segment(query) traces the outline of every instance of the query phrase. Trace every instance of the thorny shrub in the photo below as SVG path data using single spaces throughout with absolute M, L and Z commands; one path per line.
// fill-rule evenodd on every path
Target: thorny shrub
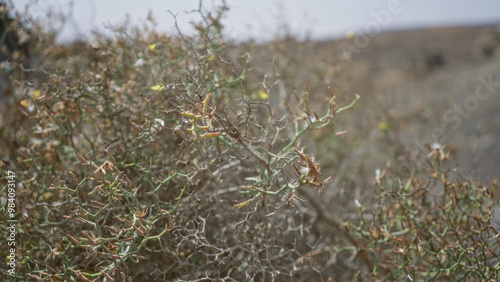
M 54 44 L 54 35 L 37 30 L 38 38 L 31 47 L 42 60 L 28 70 L 22 63 L 12 60 L 9 75 L 11 92 L 2 105 L 0 150 L 2 170 L 2 220 L 6 221 L 7 170 L 16 172 L 17 230 L 16 244 L 17 265 L 14 279 L 59 281 L 226 280 L 230 281 L 360 279 L 422 279 L 433 278 L 498 279 L 497 231 L 490 222 L 497 195 L 496 182 L 490 188 L 459 176 L 453 177 L 441 165 L 446 156 L 442 147 L 429 154 L 430 175 L 401 180 L 385 171 L 377 175 L 375 193 L 381 203 L 368 209 L 359 204 L 359 219 L 339 220 L 343 217 L 317 199 L 324 188 L 332 188 L 333 176 L 322 176 L 319 162 L 311 154 L 305 137 L 323 128 L 335 129 L 335 116 L 353 107 L 360 96 L 347 105 L 339 108 L 330 89 L 323 109 L 310 109 L 308 84 L 294 101 L 286 101 L 286 112 L 277 111 L 270 101 L 279 75 L 275 73 L 272 85 L 251 94 L 245 89 L 251 54 L 243 53 L 237 62 L 232 62 L 225 52 L 220 21 L 226 11 L 224 7 L 210 13 L 198 11 L 202 21 L 195 25 L 198 35 L 167 37 L 154 32 L 154 22 L 141 28 L 117 27 L 114 38 L 96 37 L 92 46 L 82 42 L 66 46 Z M 444 192 L 440 197 L 429 196 L 431 183 Z M 9 253 L 3 236 L 0 246 L 2 254 Z M 2 275 L 7 276 L 7 268 L 1 266 Z
M 144 279 L 148 277 L 162 280 L 207 278 L 260 279 L 294 274 L 309 266 L 289 267 L 300 256 L 293 247 L 292 237 L 284 234 L 295 232 L 295 221 L 285 222 L 286 214 L 272 216 L 282 208 L 297 200 L 296 190 L 306 186 L 319 191 L 334 180 L 330 177 L 322 178 L 319 163 L 299 145 L 301 136 L 313 130 L 333 125 L 335 115 L 354 106 L 338 107 L 331 95 L 322 115 L 308 109 L 307 84 L 297 109 L 278 117 L 262 92 L 255 101 L 240 89 L 247 69 L 234 70 L 230 62 L 223 60 L 220 18 L 226 9 L 222 8 L 213 13 L 201 14 L 202 23 L 196 25 L 198 36 L 165 37 L 147 28 L 141 29 L 119 28 L 114 39 L 98 37 L 92 47 L 74 45 L 74 53 L 58 46 L 39 46 L 40 56 L 48 59 L 39 67 L 42 78 L 35 82 L 20 80 L 11 100 L 14 119 L 3 119 L 3 161 L 9 169 L 18 173 L 19 226 L 18 231 L 19 256 L 16 278 L 44 280 Z M 246 64 L 250 57 L 246 54 L 240 58 Z

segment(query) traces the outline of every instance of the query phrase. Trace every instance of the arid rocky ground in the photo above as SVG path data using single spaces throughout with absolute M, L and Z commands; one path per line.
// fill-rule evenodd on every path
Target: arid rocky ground
M 374 93 L 379 96 L 389 96 L 391 105 L 395 112 L 395 119 L 404 124 L 406 117 L 414 116 L 416 112 L 423 117 L 422 128 L 407 128 L 408 136 L 400 136 L 411 144 L 413 139 L 422 143 L 429 139 L 456 147 L 460 166 L 469 175 L 490 180 L 499 176 L 500 170 L 500 49 L 500 27 L 471 27 L 469 28 L 452 28 L 382 34 L 373 39 L 372 44 L 363 50 L 358 56 L 354 56 L 352 69 L 354 90 L 360 93 Z M 411 127 L 419 127 L 414 122 Z
M 370 174 L 381 159 L 372 158 L 380 148 L 378 144 L 381 137 L 403 145 L 399 152 L 393 152 L 392 156 L 396 158 L 401 154 L 417 150 L 422 154 L 428 154 L 424 145 L 439 142 L 451 148 L 456 167 L 468 175 L 489 181 L 500 176 L 500 26 L 480 26 L 476 27 L 442 28 L 412 31 L 401 31 L 372 35 L 368 44 L 363 47 L 356 46 L 356 39 L 344 39 L 335 41 L 298 43 L 291 39 L 273 42 L 267 45 L 247 47 L 252 55 L 252 62 L 256 75 L 263 77 L 267 74 L 266 84 L 272 83 L 273 66 L 281 81 L 275 89 L 281 98 L 293 99 L 291 92 L 303 89 L 303 80 L 307 81 L 314 95 L 321 97 L 327 93 L 327 87 L 331 86 L 340 101 L 349 101 L 356 92 L 362 97 L 356 109 L 339 120 L 350 120 L 344 127 L 355 126 L 355 136 L 347 137 L 359 141 L 356 150 L 364 161 L 359 168 Z M 377 132 L 384 123 L 390 124 L 385 133 Z M 345 55 L 349 48 L 356 48 L 349 58 Z M 249 85 L 250 90 L 259 89 L 262 85 Z M 319 108 L 323 100 L 319 97 L 316 101 Z

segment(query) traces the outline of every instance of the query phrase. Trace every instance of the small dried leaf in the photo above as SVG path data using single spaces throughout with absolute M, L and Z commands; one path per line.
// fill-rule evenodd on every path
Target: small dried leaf
M 105 152 L 110 159 L 113 165 L 114 163 L 115 165 L 115 159 L 111 154 L 110 155 L 108 151 Z
M 202 135 L 201 136 L 205 138 L 210 138 L 217 137 L 221 134 L 218 132 L 208 132 L 210 133 L 206 133 Z
M 334 135 L 339 136 L 340 136 L 348 132 L 346 131 L 348 130 L 346 130 L 338 132 Z
M 294 148 L 294 149 L 297 154 L 303 161 L 307 161 L 307 157 L 303 152 L 303 150 L 301 150 L 299 151 L 298 149 Z
M 77 240 L 77 239 L 70 235 L 67 235 L 70 240 L 76 245 L 79 246 L 81 245 L 80 241 Z
M 173 219 L 172 221 L 172 217 L 169 213 L 168 216 L 168 228 L 169 230 L 173 230 L 174 228 Z
M 237 204 L 236 204 L 233 206 L 239 208 L 243 207 L 256 200 L 261 194 L 259 194 L 253 198 L 241 203 Z
M 60 238 L 58 241 L 59 245 L 59 249 L 64 252 L 66 250 L 65 247 L 62 242 Z
M 102 207 L 106 207 L 107 205 L 103 203 L 93 200 L 91 200 L 91 202 Z
M 85 158 L 76 151 L 76 148 L 74 151 L 81 162 L 81 163 L 85 165 L 89 163 L 87 162 L 89 161 L 85 160 Z
M 247 205 L 252 202 L 252 199 L 248 200 L 244 202 L 237 204 L 234 205 L 235 207 L 240 208 Z
M 132 181 L 126 176 L 128 175 L 124 175 L 126 182 L 127 182 L 127 186 L 130 188 L 134 187 L 133 186 L 133 184 Z
M 318 114 L 313 110 L 313 114 L 314 114 L 316 120 L 319 120 L 320 118 Z
M 76 178 L 76 177 L 72 171 L 69 171 L 70 176 L 72 177 L 76 185 L 77 183 L 78 185 L 78 182 Z

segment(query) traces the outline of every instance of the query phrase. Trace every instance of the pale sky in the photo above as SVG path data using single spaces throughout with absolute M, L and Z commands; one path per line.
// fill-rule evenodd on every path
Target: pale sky
M 327 1 L 323 0 L 226 0 L 231 8 L 224 22 L 227 37 L 236 40 L 255 39 L 259 41 L 267 40 L 283 33 L 284 27 L 300 38 L 324 39 L 341 37 L 351 30 L 358 34 L 368 32 L 376 32 L 387 30 L 414 29 L 430 27 L 474 25 L 500 23 L 500 0 L 483 0 L 479 1 L 465 0 L 338 0 Z M 150 10 L 158 22 L 157 29 L 162 32 L 175 33 L 173 17 L 167 12 L 170 11 L 177 15 L 179 26 L 183 32 L 188 33 L 192 31 L 188 22 L 198 17 L 184 12 L 198 8 L 199 0 L 143 0 L 139 1 L 129 0 L 37 0 L 14 0 L 17 11 L 26 9 L 31 16 L 44 18 L 53 11 L 72 12 L 71 18 L 64 28 L 58 41 L 68 41 L 74 38 L 89 37 L 93 29 L 106 33 L 106 26 L 122 23 L 128 14 L 132 23 L 143 24 Z M 206 10 L 223 0 L 206 0 L 202 2 Z

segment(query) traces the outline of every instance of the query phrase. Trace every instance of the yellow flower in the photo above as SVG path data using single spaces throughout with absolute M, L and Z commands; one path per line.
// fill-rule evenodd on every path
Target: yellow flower
M 263 100 L 268 99 L 269 96 L 268 93 L 262 90 L 261 89 L 258 93 L 259 98 Z
M 353 38 L 356 36 L 355 32 L 352 30 L 348 30 L 345 34 L 346 38 L 352 39 Z
M 20 104 L 26 108 L 28 108 L 28 100 L 23 100 L 19 103 L 22 103 Z
M 158 84 L 154 86 L 153 86 L 150 88 L 151 90 L 160 91 L 164 89 L 166 87 L 162 84 Z
M 34 98 L 39 98 L 40 96 L 40 90 L 38 89 L 34 90 L 33 90 L 32 94 Z
M 388 124 L 386 122 L 380 121 L 378 124 L 378 128 L 383 131 L 386 131 L 388 128 Z
M 29 112 L 33 112 L 35 110 L 35 106 L 33 102 L 31 100 L 27 100 L 25 99 L 20 102 L 22 106 L 26 108 Z
M 152 51 L 154 51 L 156 47 L 156 43 L 148 45 L 149 49 Z

